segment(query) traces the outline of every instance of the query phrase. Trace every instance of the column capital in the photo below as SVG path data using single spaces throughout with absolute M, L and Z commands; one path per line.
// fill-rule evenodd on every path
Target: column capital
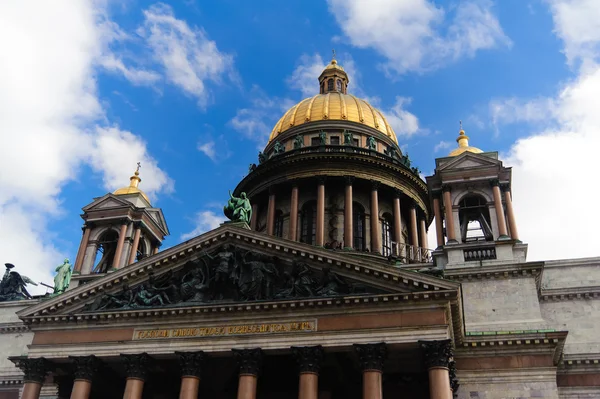
M 501 190 L 504 192 L 511 192 L 511 188 L 509 183 L 504 183 L 500 185 Z
M 441 188 L 442 188 L 442 192 L 451 192 L 451 186 L 447 184 L 443 184 Z
M 345 175 L 344 178 L 346 185 L 352 185 L 355 179 L 355 177 L 353 176 Z
M 22 370 L 24 374 L 24 383 L 30 382 L 42 384 L 44 381 L 48 372 L 50 371 L 51 364 L 47 359 L 43 358 L 10 357 L 9 359 L 15 364 L 15 366 Z
M 252 349 L 232 349 L 239 366 L 239 371 L 240 375 L 251 375 L 258 376 L 262 363 L 263 351 L 259 348 L 254 348 Z
M 94 355 L 88 356 L 80 356 L 82 357 L 68 356 L 74 363 L 74 380 L 83 380 L 92 381 L 94 375 L 98 370 L 100 362 Z
M 370 183 L 371 183 L 371 187 L 372 191 L 374 190 L 378 190 L 381 184 L 379 181 L 371 180 Z
M 387 347 L 385 343 L 381 342 L 382 343 L 368 344 L 354 344 L 355 351 L 358 355 L 362 370 L 363 371 L 383 371 L 383 365 L 387 357 Z
M 403 194 L 401 190 L 397 189 L 395 189 L 394 192 L 394 197 L 400 199 L 401 195 Z
M 139 379 L 145 381 L 148 373 L 148 367 L 152 359 L 147 353 L 143 353 L 139 354 L 119 354 L 124 361 L 126 372 L 127 378 L 134 378 Z
M 182 377 L 190 376 L 200 378 L 205 357 L 204 352 L 200 351 L 194 352 L 175 352 L 179 359 L 180 368 Z
M 490 186 L 495 187 L 500 185 L 499 179 L 490 179 L 489 182 Z
M 317 179 L 318 185 L 324 185 L 327 179 L 327 176 L 317 176 Z
M 291 348 L 294 356 L 295 357 L 299 367 L 299 372 L 302 373 L 308 372 L 315 373 L 319 372 L 324 353 L 323 347 L 320 345 L 316 346 L 294 347 Z
M 135 229 L 140 229 L 142 226 L 142 221 L 135 221 L 134 220 L 133 225 Z
M 162 242 L 157 242 L 155 245 L 156 248 L 160 248 L 162 246 Z
M 450 358 L 453 356 L 452 343 L 451 339 L 435 341 L 419 341 L 419 345 L 424 352 L 425 365 L 428 369 L 434 367 L 449 367 Z
M 95 227 L 95 223 L 93 222 L 85 222 L 82 227 L 82 230 L 84 230 L 88 228 L 91 229 Z

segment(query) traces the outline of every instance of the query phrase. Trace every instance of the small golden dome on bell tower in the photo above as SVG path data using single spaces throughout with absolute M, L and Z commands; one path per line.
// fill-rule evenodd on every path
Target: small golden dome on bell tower
M 139 193 L 149 204 L 150 201 L 146 194 L 137 187 L 141 181 L 139 170 L 141 166 L 140 162 L 138 162 L 137 167 L 134 173 L 134 175 L 130 177 L 130 185 L 116 190 L 113 194 L 118 195 L 122 195 Z
M 465 152 L 478 153 L 484 152 L 478 148 L 469 146 L 469 138 L 463 129 L 462 125 L 462 121 L 460 121 L 460 128 L 459 135 L 456 140 L 458 144 L 458 148 L 450 152 L 449 156 L 456 156 L 461 154 Z

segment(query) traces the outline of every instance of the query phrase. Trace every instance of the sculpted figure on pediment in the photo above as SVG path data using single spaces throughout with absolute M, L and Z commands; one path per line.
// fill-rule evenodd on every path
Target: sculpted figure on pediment
M 204 252 L 199 259 L 190 261 L 177 271 L 172 270 L 157 276 L 150 273 L 148 280 L 133 287 L 124 284 L 118 293 L 107 293 L 85 308 L 86 311 L 97 311 L 113 309 L 123 309 L 170 306 L 227 301 L 253 301 L 296 298 L 327 297 L 361 293 L 366 291 L 364 286 L 350 282 L 329 268 L 325 268 L 320 271 L 312 269 L 306 262 L 293 260 L 291 264 L 282 262 L 279 258 L 253 251 L 245 251 L 228 244 L 224 244 L 211 254 Z

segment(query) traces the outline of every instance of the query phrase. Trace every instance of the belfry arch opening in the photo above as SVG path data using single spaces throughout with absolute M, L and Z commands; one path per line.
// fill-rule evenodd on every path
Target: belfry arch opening
M 113 267 L 115 254 L 119 237 L 118 233 L 113 230 L 108 230 L 101 234 L 98 241 L 95 262 L 92 272 L 95 273 L 106 273 Z
M 469 195 L 461 200 L 459 204 L 459 216 L 461 236 L 462 242 L 466 243 L 486 241 L 493 241 L 493 233 L 491 228 L 490 215 L 486 199 L 479 195 Z

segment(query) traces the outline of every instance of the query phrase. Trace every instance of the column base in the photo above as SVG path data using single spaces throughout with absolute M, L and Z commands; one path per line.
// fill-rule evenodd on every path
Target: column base
M 446 243 L 446 245 L 451 245 L 458 244 L 458 241 L 454 239 L 450 240 L 449 239 Z
M 354 251 L 354 248 L 350 247 L 343 247 L 343 250 L 348 251 Z
M 507 241 L 512 240 L 510 239 L 512 238 L 507 235 L 500 235 L 497 240 L 498 241 Z

